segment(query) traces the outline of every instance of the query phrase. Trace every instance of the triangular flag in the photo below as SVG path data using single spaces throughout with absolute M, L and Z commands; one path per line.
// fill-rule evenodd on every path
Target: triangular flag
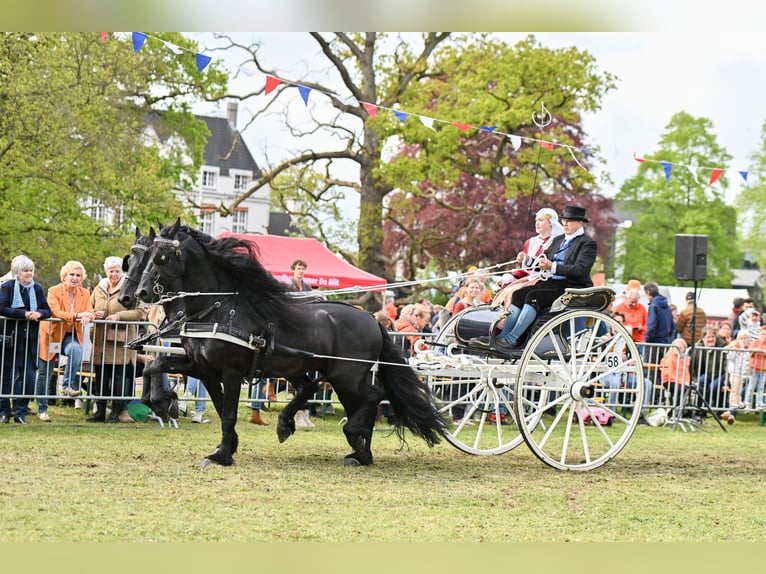
M 138 52 L 146 40 L 147 36 L 145 34 L 138 32 L 132 32 L 132 40 L 134 51 L 134 53 Z
M 434 127 L 433 126 L 434 122 L 434 118 L 429 117 L 425 116 L 418 116 L 421 121 L 426 127 L 431 129 L 435 131 Z
M 180 55 L 182 53 L 182 49 L 177 45 L 173 43 L 168 41 L 164 41 L 165 46 L 176 55 Z
M 372 118 L 376 117 L 378 107 L 373 104 L 362 102 L 362 105 L 367 112 L 370 117 Z
M 301 96 L 304 101 L 305 105 L 308 105 L 309 93 L 310 95 L 311 89 L 307 87 L 302 85 L 297 86 Z
M 672 164 L 668 162 L 664 161 L 659 162 L 663 165 L 663 167 L 665 174 L 666 181 L 669 181 L 671 172 Z
M 196 56 L 196 62 L 198 73 L 201 73 L 210 62 L 212 58 L 203 54 L 197 53 Z
M 748 179 L 747 181 L 748 173 L 747 171 L 739 171 L 739 173 L 743 179 L 746 185 L 747 183 L 748 185 Z
M 452 125 L 458 128 L 460 131 L 465 132 L 472 127 L 470 124 L 460 123 L 453 122 Z
M 583 153 L 587 156 L 595 157 L 595 156 L 591 150 L 587 148 L 580 148 Z
M 508 137 L 515 151 L 518 151 L 521 145 L 522 140 L 521 140 L 520 136 L 509 134 Z
M 634 151 L 633 157 L 637 162 L 642 163 L 646 161 L 644 158 L 637 157 L 635 152 Z
M 544 141 L 540 141 L 540 146 L 546 149 L 550 150 L 554 149 L 554 145 L 552 142 Z
M 100 35 L 101 41 L 104 42 L 105 42 L 108 36 L 108 32 L 101 32 Z
M 480 130 L 490 132 L 490 133 L 495 131 L 497 128 L 497 126 L 482 126 L 481 125 Z
M 699 183 L 698 174 L 698 167 L 695 165 L 688 165 L 687 167 L 692 175 L 696 183 Z
M 407 114 L 404 112 L 393 110 L 393 112 L 396 118 L 400 120 L 401 122 L 405 122 L 406 120 Z
M 271 76 L 267 75 L 266 79 L 265 90 L 265 94 L 267 95 L 277 87 L 281 83 L 281 79 Z
M 722 175 L 723 171 L 723 169 L 718 168 L 714 168 L 711 172 L 711 176 L 709 181 L 708 186 L 710 186 Z

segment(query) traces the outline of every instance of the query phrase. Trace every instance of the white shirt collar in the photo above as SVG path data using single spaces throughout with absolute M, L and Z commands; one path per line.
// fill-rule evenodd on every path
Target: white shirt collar
M 566 241 L 570 241 L 574 238 L 584 234 L 584 228 L 580 227 L 575 233 L 571 235 L 572 236 L 566 235 L 564 236 Z

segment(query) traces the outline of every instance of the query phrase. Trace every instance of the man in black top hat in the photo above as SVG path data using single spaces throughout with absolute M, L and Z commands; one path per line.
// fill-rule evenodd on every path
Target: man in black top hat
M 593 286 L 590 275 L 597 253 L 597 245 L 594 239 L 584 233 L 583 225 L 588 221 L 585 208 L 574 206 L 566 206 L 559 218 L 565 233 L 554 238 L 540 263 L 541 269 L 551 271 L 552 275 L 548 280 L 520 289 L 514 293 L 508 311 L 513 313 L 507 317 L 502 331 L 496 339 L 496 350 L 509 354 L 540 312 L 548 309 L 556 299 L 564 293 L 566 288 L 584 288 Z

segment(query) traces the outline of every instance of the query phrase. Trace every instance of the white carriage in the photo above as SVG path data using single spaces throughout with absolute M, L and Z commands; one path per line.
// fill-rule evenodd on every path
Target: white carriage
M 427 381 L 437 398 L 441 412 L 454 420 L 446 437 L 449 442 L 464 452 L 477 455 L 500 455 L 524 442 L 541 461 L 557 469 L 579 471 L 594 470 L 612 459 L 625 447 L 638 424 L 644 395 L 643 369 L 639 350 L 624 327 L 604 311 L 614 296 L 614 292 L 603 287 L 576 290 L 570 289 L 530 328 L 526 341 L 513 356 L 509 357 L 472 344 L 474 337 L 498 334 L 502 317 L 501 310 L 488 307 L 470 308 L 450 319 L 432 342 L 421 342 L 411 365 Z

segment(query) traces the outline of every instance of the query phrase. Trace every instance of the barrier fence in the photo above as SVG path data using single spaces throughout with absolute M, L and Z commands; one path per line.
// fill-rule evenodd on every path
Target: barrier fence
M 2 318 L 0 353 L 0 399 L 15 398 L 58 400 L 73 400 L 73 396 L 62 394 L 69 370 L 74 370 L 70 385 L 81 393 L 75 398 L 85 401 L 140 398 L 142 390 L 142 369 L 149 356 L 126 349 L 124 343 L 157 328 L 148 321 L 126 322 L 92 321 L 79 362 L 66 341 L 74 336 L 71 332 L 65 334 L 64 341 L 51 342 L 48 349 L 55 357 L 49 362 L 39 360 L 35 345 L 24 325 L 28 321 Z M 764 382 L 766 378 L 766 352 L 747 349 L 695 346 L 693 357 L 687 352 L 676 364 L 675 372 L 661 367 L 670 349 L 670 345 L 640 344 L 644 363 L 645 409 L 677 405 L 686 391 L 685 402 L 700 406 L 702 396 L 712 410 L 721 412 L 728 409 L 730 400 L 739 402 L 743 411 L 764 410 Z M 610 390 L 608 402 L 619 406 L 621 389 L 631 388 L 636 383 L 624 376 L 603 382 Z M 252 381 L 244 384 L 242 402 L 267 401 L 262 385 Z M 321 384 L 319 392 L 308 402 L 326 409 L 332 402 L 332 388 Z M 278 401 L 290 401 L 292 389 L 284 379 L 271 379 Z M 12 382 L 13 376 L 33 367 L 34 360 L 40 367 L 32 382 L 28 376 Z M 181 376 L 171 376 L 170 382 L 181 398 L 184 394 L 185 382 Z M 404 350 L 406 337 L 414 334 L 390 333 L 396 343 Z M 40 322 L 40 332 L 48 328 L 42 324 L 61 322 L 53 319 Z M 427 340 L 436 336 L 429 333 L 416 334 Z M 170 346 L 172 341 L 164 341 L 159 343 Z M 730 397 L 733 388 L 736 396 Z M 684 368 L 689 374 L 684 377 Z

